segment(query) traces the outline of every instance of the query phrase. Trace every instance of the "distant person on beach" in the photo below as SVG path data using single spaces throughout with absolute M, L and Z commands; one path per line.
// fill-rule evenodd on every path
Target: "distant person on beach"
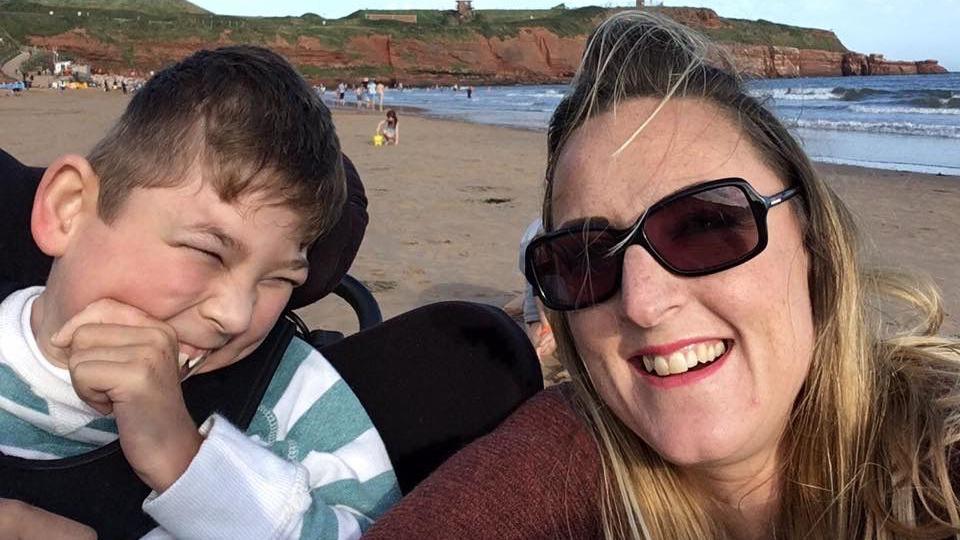
M 392 108 L 386 112 L 386 118 L 379 123 L 377 127 L 377 134 L 382 136 L 387 144 L 399 145 L 399 124 L 396 112 Z
M 356 106 L 358 110 L 362 107 L 364 99 L 364 95 L 365 91 L 363 86 L 358 84 L 354 89 L 354 91 L 356 102 Z
M 474 89 L 473 86 L 467 86 L 466 88 L 467 98 L 470 99 L 472 98 L 472 94 Z
M 383 110 L 383 106 L 385 90 L 385 85 L 381 82 L 376 83 L 376 93 L 379 107 L 379 111 L 382 112 Z
M 70 154 L 58 158 L 43 174 L 35 196 L 31 224 L 35 245 L 54 260 L 45 287 L 22 288 L 0 281 L 0 442 L 4 459 L 0 471 L 29 465 L 23 474 L 40 473 L 54 460 L 65 476 L 96 485 L 104 497 L 80 498 L 67 484 L 49 496 L 126 533 L 111 538 L 355 538 L 399 497 L 399 488 L 383 442 L 355 395 L 321 354 L 299 338 L 273 331 L 295 288 L 307 281 L 309 247 L 335 226 L 347 199 L 343 157 L 329 111 L 287 61 L 265 48 L 237 46 L 196 53 L 157 74 L 132 99 L 118 122 L 86 157 Z M 24 504 L 0 500 L 0 538 L 19 538 L 25 527 L 39 523 L 65 524 Z M 185 401 L 184 394 L 199 387 L 215 412 L 192 419 L 197 400 Z M 121 457 L 93 470 L 101 476 L 80 477 L 75 468 L 112 456 Z M 256 359 L 263 376 L 234 379 L 251 387 L 229 383 L 252 364 L 243 360 Z M 245 426 L 237 426 L 218 405 L 247 411 Z M 0 496 L 11 497 L 18 484 L 0 475 Z M 123 509 L 102 505 L 113 493 L 124 493 Z
M 366 104 L 368 108 L 373 109 L 375 105 L 376 93 L 377 95 L 376 86 L 376 82 L 373 80 L 367 80 L 366 83 Z
M 347 89 L 347 85 L 344 82 L 340 81 L 337 86 L 337 91 L 336 89 L 337 94 L 336 105 L 339 106 L 345 106 L 345 97 Z
M 794 135 L 751 91 L 723 49 L 666 16 L 648 10 L 618 12 L 589 35 L 577 73 L 549 122 L 542 212 L 544 229 L 526 249 L 527 278 L 546 308 L 560 356 L 573 382 L 548 388 L 524 404 L 496 430 L 456 454 L 366 533 L 368 539 L 460 538 L 753 539 L 832 539 L 957 538 L 960 530 L 960 340 L 938 335 L 944 316 L 940 294 L 931 282 L 869 269 L 862 259 L 853 214 L 816 170 Z

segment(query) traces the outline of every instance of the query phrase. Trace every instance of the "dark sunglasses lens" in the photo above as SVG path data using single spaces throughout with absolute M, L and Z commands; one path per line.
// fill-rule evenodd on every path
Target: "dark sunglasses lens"
M 758 245 L 760 236 L 756 219 L 747 196 L 741 188 L 734 186 L 722 186 L 676 199 L 649 215 L 644 228 L 649 244 L 667 263 L 678 271 L 694 273 L 716 271 L 736 264 L 753 252 Z
M 577 230 L 537 243 L 532 250 L 532 263 L 535 276 L 548 304 L 557 309 L 574 309 L 588 306 L 610 295 L 619 285 L 619 272 L 621 264 L 619 255 L 609 253 L 618 240 L 612 233 L 602 230 Z

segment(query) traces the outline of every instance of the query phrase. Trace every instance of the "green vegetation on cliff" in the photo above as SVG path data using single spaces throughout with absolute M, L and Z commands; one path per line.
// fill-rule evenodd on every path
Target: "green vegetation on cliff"
M 131 11 L 154 15 L 173 14 L 209 14 L 209 12 L 186 0 L 31 0 L 30 3 L 51 9 L 85 10 L 89 9 Z M 0 2 L 0 11 L 17 4 L 25 4 L 29 2 Z
M 19 53 L 19 42 L 10 35 L 0 26 L 0 66 L 14 57 Z
M 302 37 L 348 61 L 334 66 L 306 62 L 300 66 L 305 75 L 318 78 L 372 71 L 384 74 L 393 74 L 391 66 L 375 66 L 370 64 L 389 63 L 388 59 L 365 58 L 347 46 L 351 39 L 385 35 L 395 41 L 422 42 L 417 48 L 460 41 L 480 41 L 485 38 L 506 40 L 517 36 L 526 28 L 539 28 L 564 38 L 584 36 L 614 9 L 597 7 L 526 10 L 476 10 L 471 18 L 462 21 L 453 10 L 360 10 L 340 19 L 326 19 L 310 12 L 298 17 L 237 17 L 212 14 L 185 0 L 0 0 L 0 37 L 6 37 L 0 45 L 0 58 L 14 54 L 17 47 L 55 36 L 60 50 L 68 54 L 76 40 L 94 40 L 85 44 L 86 56 L 102 49 L 110 67 L 135 67 L 146 62 L 150 69 L 176 59 L 177 51 L 212 43 L 257 43 L 269 46 L 295 46 Z M 790 26 L 764 21 L 724 19 L 708 8 L 652 8 L 700 30 L 715 40 L 753 45 L 771 45 L 842 52 L 847 50 L 832 32 Z M 454 61 L 448 65 L 433 65 L 428 69 L 432 75 L 471 76 L 472 67 Z M 410 48 L 399 47 L 395 53 L 409 65 L 416 63 Z M 416 16 L 416 23 L 376 18 L 391 15 Z
M 747 44 L 758 44 L 823 50 L 835 52 L 848 52 L 833 32 L 821 30 L 804 28 L 775 23 L 764 20 L 751 21 L 739 19 L 723 19 L 730 25 L 726 28 L 708 29 L 700 30 L 716 41 L 736 42 Z
M 306 14 L 300 17 L 237 17 L 213 15 L 184 0 L 0 0 L 0 26 L 19 39 L 27 35 L 49 36 L 83 27 L 92 35 L 113 41 L 214 39 L 227 29 L 234 41 L 270 42 L 278 37 L 292 43 L 300 36 L 310 36 L 332 44 L 341 43 L 353 35 L 377 33 L 393 37 L 427 40 L 434 38 L 455 39 L 473 34 L 504 38 L 517 35 L 524 27 L 541 27 L 563 37 L 586 35 L 610 9 L 591 7 L 575 9 L 558 8 L 543 10 L 476 10 L 472 20 L 461 22 L 453 11 L 429 10 L 360 10 L 340 19 L 324 19 L 314 14 Z M 838 51 L 846 50 L 833 33 L 767 22 L 718 18 L 721 24 L 715 27 L 703 26 L 699 29 L 714 39 L 751 44 L 775 45 Z M 386 20 L 369 20 L 367 16 L 384 14 L 417 15 L 417 24 Z M 699 26 L 696 19 L 686 20 L 684 8 L 655 8 L 694 26 Z M 698 12 L 717 16 L 706 9 Z M 85 10 L 79 18 L 76 9 Z

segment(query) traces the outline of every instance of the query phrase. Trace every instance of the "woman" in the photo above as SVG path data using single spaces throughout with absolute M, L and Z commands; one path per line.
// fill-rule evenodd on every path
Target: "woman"
M 722 538 L 939 538 L 960 536 L 957 491 L 960 486 L 950 450 L 960 437 L 960 345 L 936 335 L 943 314 L 934 288 L 861 270 L 852 218 L 781 123 L 742 87 L 722 53 L 685 28 L 657 15 L 636 12 L 613 15 L 591 35 L 573 85 L 550 120 L 544 213 L 545 232 L 527 248 L 527 276 L 548 309 L 560 356 L 573 378 L 572 391 L 549 390 L 527 403 L 504 425 L 448 462 L 370 531 L 372 537 L 581 537 L 683 539 Z M 903 300 L 921 322 L 911 331 L 896 331 L 878 308 L 883 297 Z
M 396 113 L 392 108 L 386 112 L 386 119 L 380 122 L 377 127 L 377 134 L 383 136 L 387 144 L 399 145 L 399 135 L 398 118 Z

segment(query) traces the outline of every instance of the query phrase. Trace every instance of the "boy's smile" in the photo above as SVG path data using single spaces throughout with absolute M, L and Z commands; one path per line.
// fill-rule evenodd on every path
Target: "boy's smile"
M 181 353 L 192 359 L 208 354 L 201 371 L 208 371 L 231 364 L 254 350 L 272 328 L 290 297 L 292 289 L 306 280 L 307 263 L 297 215 L 284 206 L 270 204 L 255 193 L 232 203 L 223 202 L 209 183 L 202 182 L 199 168 L 194 168 L 182 186 L 167 188 L 143 188 L 132 190 L 116 218 L 109 224 L 100 219 L 88 193 L 78 196 L 83 200 L 65 204 L 64 241 L 46 290 L 37 303 L 43 321 L 34 318 L 34 331 L 47 358 L 60 363 L 65 356 L 42 337 L 50 335 L 93 302 L 107 298 L 129 305 L 175 329 Z M 70 204 L 78 204 L 81 208 L 70 210 Z

